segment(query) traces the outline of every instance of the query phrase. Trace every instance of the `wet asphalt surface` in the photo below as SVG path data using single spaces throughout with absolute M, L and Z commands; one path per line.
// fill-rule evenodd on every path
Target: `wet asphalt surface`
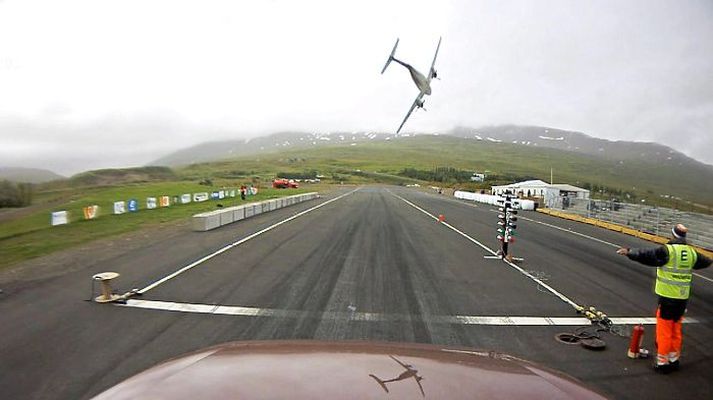
M 488 251 L 408 204 L 404 199 L 433 215 L 443 214 L 449 224 L 493 250 L 499 246 L 495 236 L 497 216 L 491 207 L 466 203 L 440 195 L 397 187 L 371 186 L 339 188 L 319 199 L 265 214 L 209 232 L 193 232 L 185 228 L 152 238 L 124 253 L 103 257 L 90 252 L 64 272 L 4 282 L 0 296 L 0 397 L 10 399 L 88 399 L 127 378 L 166 359 L 212 345 L 237 340 L 300 339 L 397 341 L 472 347 L 510 354 L 565 372 L 608 397 L 624 399 L 653 398 L 707 398 L 713 391 L 713 322 L 713 281 L 696 278 L 688 315 L 700 322 L 684 325 L 684 348 L 681 371 L 664 376 L 653 373 L 650 360 L 632 360 L 625 357 L 629 339 L 603 332 L 606 350 L 593 351 L 556 342 L 555 334 L 574 330 L 573 326 L 493 326 L 453 322 L 451 316 L 488 316 L 577 317 L 573 307 L 502 261 L 482 258 Z M 613 317 L 652 317 L 657 303 L 652 290 L 655 271 L 615 255 L 615 244 L 636 247 L 653 245 L 615 232 L 526 211 L 518 223 L 518 235 L 511 252 L 525 259 L 520 266 L 578 305 L 593 305 Z M 239 306 L 271 312 L 262 316 L 201 314 L 89 303 L 91 275 L 108 270 L 122 274 L 113 284 L 118 293 L 144 287 L 225 246 L 295 214 L 346 193 L 344 197 L 279 226 L 206 261 L 149 290 L 138 299 L 180 303 Z M 653 350 L 653 325 L 647 325 L 644 346 Z M 697 272 L 713 279 L 713 268 Z M 353 318 L 365 314 L 376 318 Z M 568 229 L 592 238 L 573 234 Z

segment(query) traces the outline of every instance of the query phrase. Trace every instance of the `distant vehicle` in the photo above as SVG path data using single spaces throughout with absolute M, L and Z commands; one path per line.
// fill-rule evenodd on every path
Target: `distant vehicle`
M 483 182 L 485 179 L 485 174 L 477 173 L 473 173 L 473 174 L 470 178 L 471 181 L 476 182 Z
M 440 46 L 441 42 L 441 38 L 440 37 L 435 54 L 427 77 L 422 74 L 410 65 L 395 58 L 394 55 L 399 42 L 398 37 L 395 45 L 381 73 L 383 74 L 392 60 L 408 69 L 414 82 L 419 90 L 419 93 L 397 131 L 398 134 L 415 108 L 417 107 L 426 110 L 423 107 L 425 100 L 423 100 L 423 95 L 431 95 L 432 92 L 430 83 L 433 78 L 437 78 L 437 73 L 434 67 Z
M 298 188 L 299 184 L 293 180 L 291 178 L 290 180 L 282 178 L 278 178 L 273 181 L 273 188 L 281 189 L 288 188 Z

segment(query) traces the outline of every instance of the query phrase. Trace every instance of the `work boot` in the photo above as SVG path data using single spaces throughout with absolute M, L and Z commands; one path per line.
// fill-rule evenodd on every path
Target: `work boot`
M 677 361 L 669 362 L 669 364 L 668 364 L 671 371 L 678 371 L 680 367 L 680 363 L 679 360 L 675 360 Z
M 653 366 L 654 371 L 661 374 L 667 374 L 671 372 L 671 364 L 660 364 L 654 363 Z

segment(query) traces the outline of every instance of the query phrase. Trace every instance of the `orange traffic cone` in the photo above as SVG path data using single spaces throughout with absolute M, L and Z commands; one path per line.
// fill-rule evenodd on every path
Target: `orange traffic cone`
M 441 213 L 438 217 L 438 222 L 444 222 L 445 220 L 445 216 L 442 214 Z

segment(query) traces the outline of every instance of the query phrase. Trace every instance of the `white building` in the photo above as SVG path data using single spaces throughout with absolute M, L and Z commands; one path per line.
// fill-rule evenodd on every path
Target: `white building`
M 556 207 L 567 206 L 575 199 L 589 199 L 590 191 L 582 188 L 567 184 L 549 184 L 541 180 L 530 180 L 507 185 L 493 186 L 490 192 L 495 195 L 501 195 L 509 191 L 512 194 L 518 197 L 538 197 L 543 199 L 544 206 L 552 208 Z

